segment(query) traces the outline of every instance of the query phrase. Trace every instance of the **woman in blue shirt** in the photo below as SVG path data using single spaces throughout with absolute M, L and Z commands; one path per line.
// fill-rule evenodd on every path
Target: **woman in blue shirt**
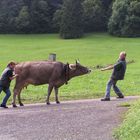
M 10 62 L 2 73 L 1 77 L 0 78 L 0 94 L 3 90 L 6 94 L 6 95 L 3 100 L 1 105 L 0 106 L 0 107 L 7 108 L 8 108 L 6 105 L 6 104 L 8 100 L 11 95 L 10 89 L 9 89 L 11 81 L 17 77 L 19 75 L 15 74 L 17 75 L 13 75 L 14 69 L 16 64 L 14 63 L 16 62 Z

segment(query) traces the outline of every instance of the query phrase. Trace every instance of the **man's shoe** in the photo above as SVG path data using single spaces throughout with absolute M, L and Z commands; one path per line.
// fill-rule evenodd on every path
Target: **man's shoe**
M 124 96 L 122 95 L 120 96 L 116 97 L 118 98 L 124 98 Z
M 102 99 L 100 100 L 102 101 L 110 101 L 110 98 L 104 98 Z
M 0 107 L 7 108 L 9 108 L 5 105 L 2 105 L 1 103 Z

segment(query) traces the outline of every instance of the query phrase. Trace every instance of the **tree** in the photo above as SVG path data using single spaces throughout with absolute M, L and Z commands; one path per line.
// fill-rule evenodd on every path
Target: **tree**
M 33 0 L 32 4 L 31 5 L 30 11 L 31 19 L 31 25 L 32 29 L 31 30 L 35 33 L 45 33 L 49 31 L 50 26 L 50 22 L 51 20 L 49 16 L 50 15 L 49 12 L 49 8 L 47 0 Z
M 59 6 L 62 2 L 62 0 L 0 0 L 0 33 L 47 33 L 55 31 L 55 30 L 52 23 L 53 16 L 55 12 L 58 8 Z
M 23 5 L 23 1 L 21 0 L 14 0 L 14 2 L 11 0 L 1 0 L 0 3 L 0 32 L 3 33 L 11 33 L 15 31 L 16 30 L 15 23 L 15 19 L 17 16 L 19 12 Z
M 27 6 L 23 6 L 18 16 L 17 18 L 16 16 L 15 25 L 16 23 L 17 32 L 24 33 L 28 33 L 29 32 L 30 18 L 28 8 Z
M 61 18 L 60 27 L 60 35 L 61 37 L 66 39 L 75 38 L 80 38 L 83 34 L 83 10 L 81 2 L 81 0 L 64 0 L 63 6 L 62 7 L 62 11 L 60 13 L 62 14 Z
M 107 21 L 106 12 L 104 7 L 101 1 L 102 0 L 86 0 L 83 2 L 84 12 L 85 26 L 85 30 L 89 32 L 96 31 L 102 31 L 107 29 Z
M 131 36 L 135 37 L 136 36 L 140 36 L 140 1 L 136 0 L 138 1 L 133 1 L 130 3 L 130 7 L 128 9 L 128 15 L 126 17 L 124 26 L 122 30 L 122 35 L 126 36 L 130 36 L 131 38 Z
M 112 6 L 115 0 L 101 0 L 102 4 L 104 8 L 103 8 L 105 11 L 106 18 L 107 22 L 106 20 L 107 25 L 106 23 L 106 29 L 108 29 L 108 23 L 110 18 L 112 14 Z
M 112 3 L 113 2 L 116 0 L 101 0 L 103 6 L 107 11 Z
M 61 22 L 61 18 L 63 13 L 62 9 L 60 9 L 56 10 L 56 12 L 54 13 L 53 20 L 53 26 L 56 30 L 57 31 L 59 32 L 60 28 L 61 24 L 60 26 Z
M 138 0 L 116 0 L 113 5 L 113 10 L 112 15 L 109 21 L 108 27 L 109 29 L 109 33 L 113 35 L 120 36 L 126 36 L 131 37 L 140 36 L 140 1 Z

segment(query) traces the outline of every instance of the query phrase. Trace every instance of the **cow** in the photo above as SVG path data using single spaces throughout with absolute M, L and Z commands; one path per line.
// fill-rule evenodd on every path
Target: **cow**
M 58 99 L 58 90 L 62 85 L 67 84 L 70 79 L 76 76 L 78 76 L 86 74 L 91 72 L 91 70 L 86 67 L 82 66 L 77 60 L 75 64 L 65 64 L 61 62 L 55 61 L 48 61 L 46 60 L 42 61 L 34 61 L 24 62 L 18 63 L 15 67 L 15 74 L 18 74 L 18 76 L 16 79 L 15 86 L 13 92 L 14 92 L 12 105 L 14 106 L 12 107 L 17 107 L 16 104 L 16 94 L 18 97 L 19 105 L 22 106 L 24 106 L 22 102 L 21 103 L 21 99 L 20 95 L 23 88 L 28 86 L 30 84 L 37 86 L 39 85 L 48 84 L 48 92 L 46 102 L 47 106 L 48 105 L 50 104 L 49 99 L 53 88 L 55 92 L 55 100 L 58 105 L 60 103 Z

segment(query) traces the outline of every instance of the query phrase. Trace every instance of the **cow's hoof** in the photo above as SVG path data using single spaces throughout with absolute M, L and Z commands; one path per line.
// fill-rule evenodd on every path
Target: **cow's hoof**
M 45 103 L 48 105 L 50 105 L 50 102 Z
M 55 102 L 58 104 L 60 104 L 60 102 L 58 101 Z
M 24 106 L 24 104 L 22 103 L 20 103 L 20 106 Z

